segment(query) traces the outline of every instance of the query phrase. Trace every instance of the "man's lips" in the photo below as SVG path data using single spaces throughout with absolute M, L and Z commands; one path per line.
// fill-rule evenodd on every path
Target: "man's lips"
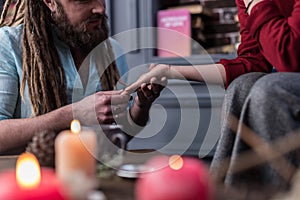
M 99 23 L 101 21 L 101 17 L 100 17 L 96 15 L 97 16 L 94 16 L 90 18 L 87 20 L 89 24 L 90 23 Z
M 87 21 L 89 22 L 87 23 L 92 24 L 100 24 L 101 22 L 101 20 L 99 19 L 92 19 Z

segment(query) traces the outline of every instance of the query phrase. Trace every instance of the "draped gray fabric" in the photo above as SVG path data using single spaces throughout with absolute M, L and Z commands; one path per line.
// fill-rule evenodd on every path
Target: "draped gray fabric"
M 249 142 L 244 140 L 246 134 L 252 134 L 254 140 L 259 141 L 265 144 L 268 143 L 272 145 L 274 141 L 296 134 L 300 127 L 300 73 L 274 73 L 270 74 L 256 73 L 250 73 L 242 76 L 233 81 L 229 87 L 225 96 L 223 110 L 223 117 L 221 135 L 215 155 L 211 165 L 211 172 L 214 177 L 222 181 L 225 185 L 239 187 L 273 187 L 285 189 L 289 184 L 290 179 L 294 172 L 293 170 L 298 168 L 299 164 L 298 150 L 285 154 L 282 160 L 277 160 L 258 165 L 238 172 L 237 171 L 241 166 L 248 162 L 256 162 L 263 161 L 267 155 L 254 153 L 254 147 Z M 253 154 L 252 161 L 239 159 L 247 152 Z M 290 167 L 283 170 L 278 170 L 279 163 L 283 160 L 284 166 Z M 232 126 L 233 119 L 235 119 L 236 126 Z M 276 149 L 277 152 L 281 152 L 285 149 Z M 280 171 L 286 171 L 284 175 Z M 227 162 L 223 161 L 227 158 Z

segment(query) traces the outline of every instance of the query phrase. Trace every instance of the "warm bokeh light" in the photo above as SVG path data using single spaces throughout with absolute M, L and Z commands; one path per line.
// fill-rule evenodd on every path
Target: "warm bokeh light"
M 35 188 L 40 184 L 41 178 L 41 172 L 39 163 L 37 159 L 33 154 L 29 153 L 25 153 L 21 154 L 17 161 L 16 168 L 16 177 L 18 185 L 22 188 L 28 189 Z
M 81 125 L 79 121 L 80 120 L 73 120 L 71 123 L 71 132 L 76 134 L 80 133 L 81 129 Z
M 182 157 L 178 155 L 174 155 L 170 157 L 169 160 L 169 166 L 174 170 L 180 170 L 183 166 L 183 162 L 184 164 Z

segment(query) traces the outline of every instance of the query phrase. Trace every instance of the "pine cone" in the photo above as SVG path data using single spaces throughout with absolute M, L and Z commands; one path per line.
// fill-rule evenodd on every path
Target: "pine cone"
M 41 166 L 54 168 L 55 166 L 55 155 L 54 142 L 57 134 L 55 132 L 47 131 L 40 131 L 42 132 L 37 132 L 33 137 L 31 142 L 27 145 L 26 151 L 31 153 L 34 154 L 37 158 Z

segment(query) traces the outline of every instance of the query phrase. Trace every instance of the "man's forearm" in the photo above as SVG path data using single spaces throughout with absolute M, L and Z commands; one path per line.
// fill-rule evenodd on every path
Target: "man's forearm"
M 25 146 L 31 139 L 35 133 L 39 131 L 46 130 L 58 132 L 68 128 L 73 118 L 72 109 L 72 105 L 68 105 L 43 115 L 31 118 L 17 119 L 12 119 L 4 120 L 0 121 L 0 127 L 1 125 L 0 134 L 0 152 L 14 148 L 20 146 Z

